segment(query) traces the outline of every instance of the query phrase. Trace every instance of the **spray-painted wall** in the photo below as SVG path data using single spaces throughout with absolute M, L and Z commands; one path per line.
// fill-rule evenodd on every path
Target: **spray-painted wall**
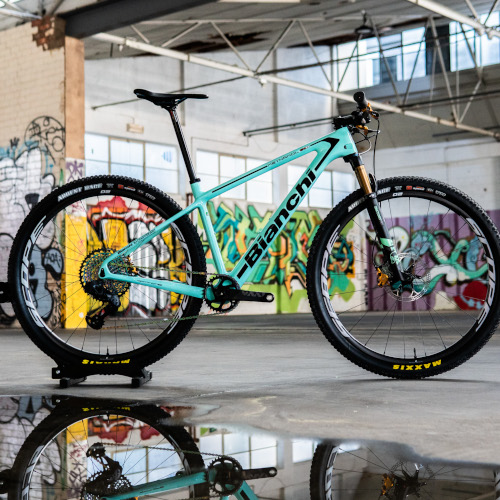
M 83 79 L 83 42 L 64 36 L 63 22 L 53 17 L 40 20 L 0 32 L 0 62 L 2 69 L 2 91 L 4 98 L 0 100 L 0 253 L 0 281 L 7 281 L 7 262 L 13 240 L 21 223 L 33 206 L 53 189 L 76 175 L 83 175 L 84 94 Z M 47 248 L 38 248 L 40 265 L 36 267 L 38 292 L 42 291 L 49 273 L 61 273 L 63 266 L 62 255 Z M 8 304 L 0 304 L 0 324 L 12 324 L 14 320 L 12 306 Z M 51 296 L 51 307 L 58 306 L 58 296 L 54 302 Z
M 4 102 L 0 103 L 0 236 L 1 253 L 6 256 L 20 222 L 34 202 L 59 184 L 81 177 L 85 171 L 84 164 L 77 154 L 67 152 L 67 118 L 63 111 L 63 98 L 54 91 L 64 85 L 63 57 L 57 50 L 45 51 L 31 43 L 31 26 L 22 27 L 22 44 L 16 43 L 16 51 L 26 50 L 26 65 L 41 64 L 40 74 L 47 74 L 47 81 L 37 89 L 36 101 L 26 104 L 28 92 L 16 92 L 12 83 L 12 95 L 19 98 L 15 106 Z M 252 80 L 242 80 L 209 88 L 210 100 L 186 102 L 180 111 L 188 144 L 195 158 L 198 149 L 255 158 L 272 159 L 329 131 L 328 127 L 319 127 L 272 135 L 243 138 L 243 130 L 290 121 L 300 115 L 300 120 L 331 115 L 333 105 L 327 97 L 316 96 L 281 87 L 278 93 L 271 84 L 263 86 Z M 143 101 L 93 110 L 93 106 L 131 98 L 133 88 L 142 87 L 165 91 L 208 82 L 211 76 L 205 68 L 156 57 L 129 59 L 86 61 L 87 131 L 120 137 L 172 144 L 176 143 L 167 114 Z M 407 174 L 428 176 L 444 180 L 464 190 L 478 200 L 494 215 L 499 207 L 495 194 L 500 181 L 497 173 L 500 154 L 500 145 L 488 140 L 448 142 L 446 147 L 439 145 L 380 150 L 377 156 L 377 177 Z M 240 304 L 237 313 L 308 312 L 305 288 L 306 262 L 312 237 L 327 211 L 301 207 L 271 249 L 271 254 L 261 262 L 253 277 L 258 284 L 255 289 L 271 291 L 276 297 L 276 303 L 257 308 L 252 304 Z M 277 206 L 271 202 L 265 205 L 218 198 L 209 208 L 229 270 L 265 222 Z M 64 256 L 41 249 L 41 273 L 57 273 L 64 265 Z M 287 191 L 286 167 L 278 172 L 275 201 L 283 198 Z M 9 323 L 14 319 L 8 305 L 0 305 L 0 322 Z M 138 136 L 126 130 L 129 121 L 144 125 L 144 135 Z M 351 262 L 346 273 L 346 288 L 356 275 L 356 262 Z M 307 62 L 308 54 L 305 49 L 295 49 L 292 60 Z M 174 196 L 182 205 L 189 187 L 182 181 L 180 194 Z M 322 78 L 321 69 L 308 70 L 307 81 Z M 17 83 L 16 88 L 29 85 L 29 78 L 24 81 L 7 75 L 6 81 Z M 12 32 L 7 37 L 0 33 L 0 48 L 13 43 Z M 264 53 L 247 53 L 249 62 L 259 62 Z M 283 57 L 292 58 L 289 52 L 278 52 L 277 60 L 266 65 L 279 64 Z M 231 54 L 218 53 L 209 56 L 229 62 Z M 6 278 L 6 259 L 0 267 L 0 281 Z M 156 305 L 137 303 L 138 307 L 149 309 L 162 305 L 160 299 Z M 348 167 L 341 161 L 334 164 L 335 169 L 346 171 Z M 32 75 L 33 69 L 24 65 L 21 74 Z M 9 59 L 4 66 L 19 71 Z M 49 101 L 50 111 L 39 106 Z M 16 207 L 12 213 L 6 211 L 11 205 Z M 349 297 L 347 293 L 343 298 L 348 305 Z M 205 245 L 204 231 L 199 228 Z M 464 286 L 480 287 L 464 282 Z M 0 50 L 0 59 L 7 53 Z M 51 97 L 43 99 L 44 91 Z M 457 289 L 456 296 L 464 291 Z
M 268 310 L 275 312 L 300 312 L 308 310 L 306 288 L 306 269 L 309 250 L 312 239 L 325 214 L 325 210 L 299 209 L 293 215 L 280 235 L 273 244 L 268 253 L 259 263 L 249 280 L 256 284 L 247 287 L 252 290 L 274 293 L 276 302 Z M 210 202 L 208 207 L 227 270 L 230 271 L 247 250 L 253 240 L 268 222 L 276 208 L 259 204 L 225 201 L 218 203 Z M 200 230 L 208 264 L 214 264 L 202 226 Z

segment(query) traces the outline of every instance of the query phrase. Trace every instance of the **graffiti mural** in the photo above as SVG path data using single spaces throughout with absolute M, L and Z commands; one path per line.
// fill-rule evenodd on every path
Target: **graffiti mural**
M 487 291 L 486 283 L 487 267 L 479 240 L 464 221 L 456 215 L 432 215 L 425 217 L 400 218 L 398 225 L 390 228 L 390 233 L 393 237 L 395 246 L 400 254 L 415 255 L 426 274 L 428 297 L 420 301 L 406 303 L 406 308 L 417 309 L 454 309 L 458 306 L 463 310 L 478 310 L 482 308 Z M 386 303 L 376 306 L 373 299 L 375 294 L 371 293 L 368 298 L 369 309 L 379 309 L 383 310 L 387 307 Z M 375 278 L 372 276 L 368 284 L 368 288 L 376 288 Z M 375 232 L 368 230 L 373 238 Z M 418 227 L 424 228 L 418 230 L 412 229 Z M 432 294 L 435 290 L 441 293 Z M 432 220 L 438 218 L 439 222 Z
M 67 158 L 65 167 L 66 169 L 66 182 L 71 182 L 83 178 L 84 174 L 84 161 L 77 159 L 71 159 Z
M 44 397 L 36 397 L 25 396 L 21 397 L 0 398 L 0 471 L 12 468 L 15 459 L 22 445 L 33 430 L 50 413 L 52 406 Z M 56 476 L 61 470 L 61 457 L 55 444 L 51 443 L 40 458 L 44 473 L 43 478 L 39 475 L 32 478 L 35 482 L 34 490 L 41 492 L 42 480 L 50 484 L 55 484 Z
M 278 311 L 297 312 L 301 301 L 306 299 L 306 268 L 309 249 L 315 233 L 322 219 L 317 210 L 297 210 L 280 235 L 270 248 L 269 252 L 258 264 L 249 280 L 257 285 L 250 286 L 251 290 L 267 291 L 275 294 Z M 216 207 L 214 203 L 210 201 L 208 208 L 227 269 L 232 270 L 239 259 L 246 251 L 253 240 L 269 220 L 275 210 L 268 210 L 261 216 L 258 211 L 251 203 L 244 209 L 235 204 L 233 209 L 223 201 Z M 202 240 L 206 254 L 208 264 L 214 264 L 210 253 L 206 237 L 200 225 Z
M 66 265 L 65 276 L 79 276 L 83 258 L 95 251 L 100 251 L 105 243 L 106 247 L 116 251 L 136 239 L 153 229 L 164 220 L 158 213 L 145 205 L 119 196 L 109 195 L 87 200 L 84 211 L 80 202 L 68 209 L 65 224 L 66 245 L 64 249 Z M 168 230 L 144 245 L 132 254 L 131 263 L 136 265 L 142 276 L 161 279 L 173 279 L 185 281 L 185 272 L 171 270 L 183 268 L 184 260 L 184 252 L 173 231 Z M 129 316 L 143 317 L 168 315 L 176 311 L 183 299 L 179 295 L 154 288 L 134 285 L 122 297 L 119 312 Z M 65 296 L 64 307 L 61 312 L 63 321 L 67 328 L 80 326 L 82 315 L 87 313 L 87 296 L 81 287 L 79 280 L 68 279 L 66 284 L 63 277 L 61 287 Z M 75 242 L 80 242 L 78 249 Z
M 64 127 L 57 119 L 47 116 L 36 117 L 27 127 L 22 142 L 20 138 L 12 138 L 8 147 L 0 147 L 0 250 L 3 255 L 9 255 L 13 240 L 20 225 L 34 205 L 56 187 L 56 166 L 59 158 L 64 153 L 65 135 Z M 44 245 L 36 248 L 35 258 L 41 263 L 33 272 L 37 284 L 34 292 L 43 303 L 43 309 L 51 310 L 58 301 L 60 293 L 54 289 L 47 294 L 47 283 L 51 276 L 57 276 L 62 271 L 62 254 L 50 246 L 52 242 L 46 241 Z M 10 304 L 0 304 L 0 324 L 10 324 L 14 319 L 13 312 Z M 0 265 L 0 281 L 7 281 L 7 258 Z

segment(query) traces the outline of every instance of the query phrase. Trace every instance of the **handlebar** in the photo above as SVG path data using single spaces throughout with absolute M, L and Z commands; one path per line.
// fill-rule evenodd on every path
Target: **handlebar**
M 334 128 L 338 129 L 344 127 L 358 128 L 367 131 L 366 125 L 371 121 L 371 117 L 378 119 L 379 115 L 377 112 L 373 111 L 363 91 L 358 91 L 353 96 L 354 101 L 358 104 L 357 109 L 349 115 L 337 117 L 333 119 Z

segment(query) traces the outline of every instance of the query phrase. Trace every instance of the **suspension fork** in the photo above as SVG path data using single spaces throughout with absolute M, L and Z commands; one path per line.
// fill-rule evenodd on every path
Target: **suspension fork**
M 399 289 L 404 282 L 404 278 L 402 274 L 400 259 L 398 255 L 384 219 L 381 212 L 377 197 L 377 193 L 373 191 L 369 176 L 366 172 L 363 162 L 359 154 L 352 154 L 345 157 L 345 161 L 350 163 L 360 186 L 365 194 L 367 199 L 367 209 L 378 240 L 382 248 L 385 262 L 389 263 L 389 267 L 392 276 L 391 285 L 392 289 Z

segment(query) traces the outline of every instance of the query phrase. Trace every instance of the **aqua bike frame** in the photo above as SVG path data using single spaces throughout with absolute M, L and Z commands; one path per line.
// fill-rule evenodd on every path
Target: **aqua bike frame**
M 101 500 L 130 500 L 131 497 L 139 498 L 148 495 L 155 495 L 164 492 L 205 483 L 215 480 L 216 470 L 195 472 L 187 475 L 182 475 L 155 481 L 138 486 L 124 492 L 102 497 Z M 246 481 L 243 481 L 242 485 L 228 496 L 224 495 L 220 496 L 220 500 L 229 500 L 232 495 L 238 500 L 259 500 Z
M 176 280 L 164 280 L 114 273 L 109 270 L 109 263 L 120 257 L 125 257 L 160 234 L 176 221 L 197 209 L 203 225 L 213 257 L 217 274 L 230 275 L 241 287 L 247 280 L 255 267 L 265 255 L 267 251 L 328 164 L 337 158 L 345 157 L 352 165 L 359 183 L 372 202 L 367 205 L 372 223 L 392 272 L 398 278 L 393 281 L 393 288 L 399 288 L 402 280 L 397 254 L 379 209 L 378 203 L 350 132 L 347 127 L 342 127 L 334 132 L 251 170 L 231 180 L 205 192 L 201 190 L 199 179 L 193 179 L 191 186 L 195 201 L 183 210 L 161 223 L 157 227 L 111 255 L 102 263 L 99 275 L 101 279 L 109 279 L 142 285 L 198 298 L 204 298 L 204 288 L 190 285 Z M 227 272 L 217 241 L 215 232 L 207 208 L 207 203 L 216 197 L 240 185 L 311 152 L 316 152 L 316 156 L 261 232 L 257 236 L 231 272 Z M 183 154 L 186 164 L 190 163 L 189 155 Z M 181 148 L 185 141 L 180 140 Z

